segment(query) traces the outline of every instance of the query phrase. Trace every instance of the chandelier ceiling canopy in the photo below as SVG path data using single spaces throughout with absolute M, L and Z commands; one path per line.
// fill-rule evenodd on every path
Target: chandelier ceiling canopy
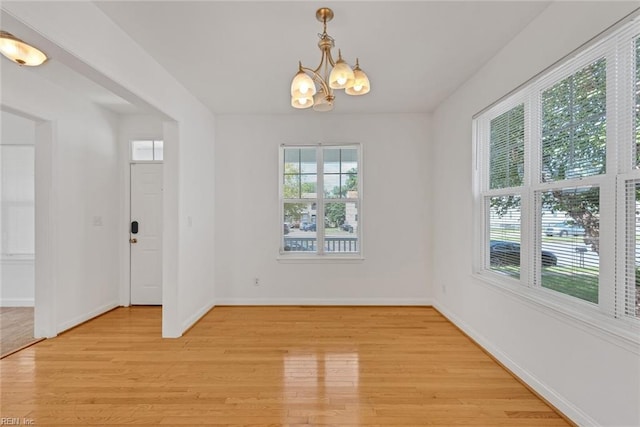
M 364 95 L 370 91 L 370 83 L 368 77 L 360 68 L 358 58 L 353 69 L 343 59 L 339 49 L 337 62 L 332 57 L 331 50 L 335 45 L 334 40 L 327 32 L 327 22 L 331 21 L 334 16 L 333 11 L 329 8 L 319 8 L 316 13 L 317 20 L 323 23 L 323 32 L 319 36 L 318 46 L 322 54 L 320 64 L 314 69 L 305 67 L 299 61 L 298 73 L 294 76 L 291 86 L 291 105 L 295 108 L 302 109 L 312 107 L 316 111 L 332 111 L 334 104 L 334 89 L 344 89 L 348 95 Z

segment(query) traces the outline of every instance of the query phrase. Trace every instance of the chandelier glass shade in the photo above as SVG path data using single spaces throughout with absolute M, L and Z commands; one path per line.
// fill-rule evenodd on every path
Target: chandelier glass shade
M 33 66 L 39 66 L 47 60 L 47 56 L 43 52 L 19 39 L 9 33 L 4 31 L 0 31 L 0 53 L 12 61 L 20 65 Z
M 316 18 L 323 23 L 323 33 L 318 34 L 319 38 L 318 46 L 322 54 L 320 64 L 314 69 L 305 67 L 299 61 L 298 73 L 294 76 L 291 86 L 291 105 L 295 108 L 303 109 L 312 107 L 316 111 L 324 112 L 333 110 L 335 96 L 334 89 L 344 89 L 348 95 L 364 95 L 370 91 L 370 82 L 365 72 L 360 69 L 358 58 L 355 65 L 354 69 L 344 60 L 340 51 L 338 53 L 338 60 L 334 61 L 330 50 L 335 46 L 333 38 L 327 34 L 327 23 L 335 16 L 330 8 L 319 8 L 316 13 Z

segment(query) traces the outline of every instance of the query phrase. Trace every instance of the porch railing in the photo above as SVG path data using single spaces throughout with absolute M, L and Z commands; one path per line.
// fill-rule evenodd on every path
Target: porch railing
M 345 237 L 325 237 L 325 252 L 356 252 L 359 250 L 357 237 L 343 236 Z M 316 237 L 284 237 L 285 251 L 316 251 L 317 241 Z

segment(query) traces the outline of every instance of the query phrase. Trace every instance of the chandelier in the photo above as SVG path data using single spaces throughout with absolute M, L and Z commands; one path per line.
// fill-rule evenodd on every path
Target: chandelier
M 370 84 L 367 75 L 360 69 L 358 58 L 353 69 L 344 61 L 339 50 L 337 62 L 331 56 L 331 49 L 335 46 L 333 38 L 327 34 L 327 22 L 331 21 L 334 16 L 333 11 L 329 8 L 319 8 L 316 13 L 316 19 L 323 23 L 323 32 L 319 36 L 318 46 L 322 53 L 320 64 L 314 69 L 304 67 L 300 61 L 298 73 L 294 76 L 291 86 L 291 105 L 295 108 L 302 109 L 312 107 L 316 111 L 332 111 L 334 104 L 334 89 L 344 89 L 348 95 L 364 95 L 370 91 Z

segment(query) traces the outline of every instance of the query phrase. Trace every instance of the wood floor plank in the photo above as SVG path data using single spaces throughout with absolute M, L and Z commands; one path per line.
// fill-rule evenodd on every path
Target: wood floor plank
M 26 417 L 38 425 L 222 425 L 405 426 L 414 425 L 455 426 L 568 426 L 558 413 L 541 401 L 433 309 L 418 307 L 216 307 L 180 339 L 161 340 L 161 308 L 132 307 L 115 310 L 57 337 L 32 346 L 0 361 L 0 417 Z

